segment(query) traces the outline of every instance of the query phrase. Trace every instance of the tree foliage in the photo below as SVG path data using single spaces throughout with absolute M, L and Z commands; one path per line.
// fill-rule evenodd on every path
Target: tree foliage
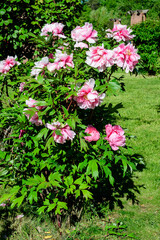
M 131 16 L 126 13 L 130 10 L 138 10 L 149 9 L 149 11 L 147 14 L 147 18 L 154 19 L 159 19 L 160 17 L 160 9 L 159 0 L 148 0 L 150 1 L 144 0 L 139 0 L 135 1 L 133 0 L 129 1 L 119 0 L 118 1 L 114 0 L 88 0 L 83 8 L 83 13 L 80 20 L 92 22 L 97 29 L 104 28 L 109 28 L 111 24 L 110 19 L 117 18 L 121 18 L 122 22 L 122 24 L 130 25 L 130 17 Z
M 1 1 L 0 6 L 0 43 L 1 41 L 0 48 L 0 53 L 3 60 L 7 55 L 16 55 L 21 58 L 24 54 L 26 57 L 30 57 L 33 54 L 35 46 L 27 41 L 30 39 L 28 33 L 32 32 L 33 33 L 39 33 L 41 29 L 45 23 L 58 22 L 65 23 L 69 30 L 78 15 L 79 16 L 82 5 L 80 0 L 62 0 L 58 1 L 52 0 L 8 0 L 4 1 Z

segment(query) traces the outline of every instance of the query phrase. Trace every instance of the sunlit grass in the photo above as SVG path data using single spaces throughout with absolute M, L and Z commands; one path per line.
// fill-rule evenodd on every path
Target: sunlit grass
M 126 92 L 122 93 L 115 97 L 110 98 L 112 102 L 116 104 L 120 101 L 122 101 L 124 108 L 120 110 L 121 117 L 117 117 L 116 123 L 122 126 L 129 134 L 136 136 L 135 138 L 131 138 L 128 143 L 134 148 L 137 153 L 143 155 L 146 165 L 146 169 L 142 172 L 137 173 L 138 179 L 138 184 L 144 184 L 144 188 L 141 189 L 141 193 L 138 197 L 139 201 L 139 205 L 134 206 L 129 202 L 125 201 L 123 210 L 115 210 L 116 218 L 117 218 L 128 226 L 128 231 L 134 232 L 140 239 L 151 240 L 149 239 L 156 240 L 160 239 L 160 235 L 159 231 L 160 227 L 160 136 L 159 132 L 160 124 L 160 114 L 159 110 L 160 102 L 159 94 L 160 90 L 160 77 L 150 77 L 145 78 L 141 77 L 136 77 L 125 75 Z

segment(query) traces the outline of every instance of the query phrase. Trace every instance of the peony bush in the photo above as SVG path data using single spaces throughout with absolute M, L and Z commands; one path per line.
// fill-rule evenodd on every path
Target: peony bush
M 104 202 L 110 200 L 120 202 L 119 198 L 126 194 L 127 198 L 135 199 L 134 191 L 138 191 L 133 181 L 133 172 L 137 170 L 138 160 L 131 152 L 131 148 L 126 143 L 127 135 L 121 126 L 113 125 L 113 114 L 118 112 L 119 104 L 113 107 L 109 99 L 109 94 L 116 94 L 116 89 L 121 90 L 121 77 L 117 78 L 113 75 L 120 67 L 127 72 L 132 72 L 140 57 L 132 44 L 121 43 L 120 41 L 134 38 L 128 30 L 126 34 L 126 27 L 118 26 L 115 32 L 122 38 L 115 38 L 113 33 L 112 45 L 109 38 L 101 39 L 91 23 L 85 23 L 83 27 L 78 26 L 72 30 L 70 36 L 64 33 L 65 25 L 57 23 L 47 24 L 42 28 L 40 42 L 38 37 L 32 34 L 32 38 L 38 43 L 39 55 L 34 61 L 30 60 L 24 64 L 19 64 L 16 58 L 10 57 L 0 62 L 1 82 L 2 86 L 1 93 L 2 99 L 1 110 L 1 127 L 4 131 L 1 149 L 1 182 L 6 186 L 11 187 L 8 193 L 1 196 L 0 203 L 4 204 L 9 201 L 11 207 L 21 208 L 25 212 L 25 205 L 31 205 L 33 210 L 39 213 L 48 212 L 52 217 L 56 217 L 61 225 L 58 215 L 75 214 L 75 208 L 78 212 L 88 201 L 96 204 L 97 199 Z M 132 188 L 126 186 L 131 182 Z

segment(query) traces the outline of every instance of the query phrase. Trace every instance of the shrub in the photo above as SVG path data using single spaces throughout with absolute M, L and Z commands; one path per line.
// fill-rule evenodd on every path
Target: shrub
M 159 43 L 160 35 L 160 25 L 159 21 L 152 20 L 148 20 L 148 21 L 143 22 L 140 24 L 136 24 L 136 25 L 132 27 L 135 34 L 134 43 L 138 49 L 139 52 L 141 56 L 141 65 L 140 70 L 148 73 L 149 74 L 155 74 L 160 72 L 160 47 Z
M 119 66 L 127 72 L 132 71 L 139 59 L 139 55 L 131 44 L 118 44 L 114 39 L 113 50 L 110 44 L 110 39 L 98 39 L 97 32 L 92 28 L 92 24 L 87 23 L 82 27 L 78 26 L 71 33 L 71 37 L 63 33 L 63 25 L 58 23 L 53 24 L 44 26 L 40 37 L 32 35 L 41 50 L 35 63 L 31 60 L 24 64 L 19 64 L 15 58 L 8 58 L 0 63 L 2 89 L 1 93 L 3 96 L 2 100 L 1 126 L 5 131 L 1 149 L 1 170 L 0 174 L 3 185 L 11 187 L 9 193 L 2 196 L 0 202 L 10 201 L 11 207 L 24 207 L 23 203 L 30 204 L 34 210 L 40 214 L 47 211 L 52 217 L 57 216 L 59 226 L 61 225 L 59 215 L 63 216 L 67 213 L 73 215 L 80 212 L 86 201 L 92 201 L 95 205 L 100 201 L 109 201 L 112 208 L 116 200 L 121 205 L 120 197 L 126 195 L 128 199 L 136 200 L 135 193 L 138 189 L 133 180 L 133 172 L 137 170 L 139 160 L 132 153 L 131 148 L 126 145 L 126 135 L 120 126 L 114 126 L 113 115 L 123 105 L 119 104 L 113 106 L 109 101 L 109 95 L 121 89 L 122 78 L 113 77 Z M 106 95 L 107 105 L 103 102 Z

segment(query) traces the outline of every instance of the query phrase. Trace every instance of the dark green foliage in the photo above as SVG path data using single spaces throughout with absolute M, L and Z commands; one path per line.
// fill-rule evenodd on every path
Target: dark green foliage
M 60 22 L 66 25 L 69 30 L 73 25 L 74 20 L 79 16 L 82 5 L 80 0 L 61 0 L 57 1 L 51 0 L 3 0 L 0 4 L 0 43 L 0 55 L 3 60 L 8 55 L 16 55 L 19 57 L 25 56 L 27 57 L 31 57 L 35 49 L 35 45 L 29 43 L 29 37 L 28 33 L 39 33 L 41 29 L 45 23 Z
M 136 36 L 134 39 L 134 43 L 138 49 L 138 53 L 140 54 L 141 58 L 141 64 L 142 62 L 140 69 L 146 72 L 147 72 L 152 75 L 160 72 L 160 42 L 159 44 L 160 36 L 160 22 L 158 21 L 156 21 L 150 20 L 134 26 L 133 29 Z

